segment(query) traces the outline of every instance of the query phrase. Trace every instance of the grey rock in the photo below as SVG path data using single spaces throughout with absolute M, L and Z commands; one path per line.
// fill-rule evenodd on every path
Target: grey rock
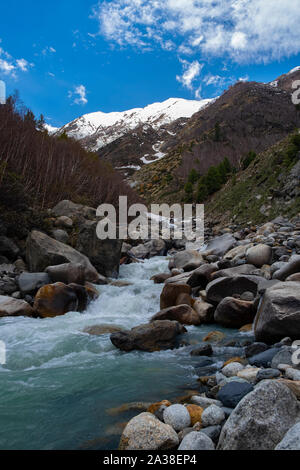
M 300 450 L 300 422 L 298 422 L 290 429 L 288 431 L 285 435 L 280 443 L 276 446 L 275 450 Z
M 206 251 L 210 254 L 216 255 L 221 257 L 223 256 L 237 244 L 236 239 L 229 233 L 225 233 L 225 234 L 215 238 L 208 242 L 206 249 Z
M 261 369 L 258 373 L 256 377 L 257 382 L 264 380 L 267 380 L 277 378 L 281 375 L 279 370 L 277 369 L 273 369 L 270 368 L 266 369 Z
M 232 381 L 223 386 L 217 395 L 217 399 L 221 401 L 225 407 L 231 408 L 235 408 L 242 398 L 248 394 L 253 390 L 253 386 L 245 381 L 244 382 Z
M 273 359 L 276 354 L 278 353 L 278 349 L 276 348 L 272 348 L 253 356 L 249 358 L 249 364 L 258 367 L 270 367 Z
M 273 343 L 280 340 L 284 337 L 288 336 L 293 339 L 297 339 L 300 329 L 300 289 L 297 288 L 298 283 L 290 282 L 283 282 L 275 285 L 266 290 L 259 309 L 256 316 L 254 327 L 255 336 L 257 341 L 262 341 L 268 343 Z
M 69 236 L 67 232 L 63 230 L 59 229 L 57 229 L 52 232 L 54 238 L 59 241 L 63 243 L 67 244 L 69 240 Z
M 124 430 L 120 441 L 119 450 L 147 450 L 151 451 L 156 450 L 166 450 L 175 448 L 179 443 L 178 436 L 172 427 L 163 423 L 150 413 L 142 413 L 130 420 Z
M 27 294 L 34 293 L 38 290 L 43 286 L 51 283 L 51 280 L 47 273 L 33 273 L 23 272 L 17 279 L 18 285 L 20 290 L 23 294 Z
M 5 236 L 0 236 L 0 255 L 5 257 L 9 259 L 10 260 L 15 260 L 17 257 L 20 251 L 16 244 L 15 245 L 14 241 L 9 238 Z
M 206 433 L 193 431 L 187 434 L 181 443 L 178 449 L 179 451 L 188 450 L 198 451 L 213 450 L 215 449 L 215 447 L 212 440 L 205 434 Z
M 230 416 L 222 430 L 218 446 L 218 450 L 273 450 L 282 439 L 286 433 L 295 423 L 299 418 L 299 406 L 295 396 L 284 384 L 271 380 L 267 380 L 259 383 L 254 390 L 242 399 Z
M 247 250 L 246 256 L 247 262 L 256 266 L 260 268 L 264 265 L 268 265 L 271 263 L 272 259 L 272 249 L 270 246 L 263 244 L 259 244 L 257 245 L 252 247 Z
M 192 403 L 197 405 L 204 409 L 205 409 L 213 405 L 217 406 L 222 407 L 222 402 L 221 402 L 217 400 L 201 396 L 196 395 L 192 397 L 191 400 Z
M 201 432 L 207 435 L 215 444 L 217 443 L 222 429 L 221 425 L 217 425 L 213 426 L 209 426 L 205 428 L 202 429 Z
M 175 404 L 170 406 L 165 409 L 163 414 L 164 422 L 172 427 L 176 432 L 183 430 L 191 425 L 191 418 L 189 413 L 186 407 L 179 404 Z
M 293 274 L 298 273 L 300 272 L 300 255 L 294 255 L 291 259 L 285 266 L 278 270 L 274 273 L 273 278 L 276 279 L 284 281 L 288 277 Z
M 120 261 L 122 245 L 122 240 L 116 239 L 110 239 L 102 240 L 98 238 L 96 229 L 97 225 L 97 221 L 86 221 L 80 228 L 77 238 L 76 249 L 81 253 L 87 257 L 100 274 L 106 277 L 117 277 L 119 272 Z
M 224 326 L 228 328 L 240 328 L 245 325 L 253 322 L 255 315 L 255 311 L 254 307 L 253 302 L 245 301 L 231 297 L 226 297 L 219 303 L 214 314 L 214 318 L 215 322 Z
M 244 276 L 229 277 L 225 277 L 216 279 L 210 282 L 206 287 L 207 301 L 213 303 L 219 303 L 226 297 L 231 297 L 235 294 L 242 294 L 246 291 L 252 292 L 256 296 L 258 289 L 258 287 L 263 278 L 255 276 L 250 276 L 242 275 Z
M 52 282 L 54 283 L 58 282 L 62 282 L 66 284 L 74 283 L 82 285 L 89 281 L 86 277 L 86 271 L 85 266 L 79 263 L 65 263 L 59 265 L 51 266 L 47 267 L 46 272 L 49 276 Z M 108 283 L 107 279 L 103 276 L 99 275 L 98 276 L 97 284 L 101 284 L 104 285 Z
M 205 409 L 202 414 L 201 419 L 202 426 L 205 427 L 219 425 L 225 420 L 225 415 L 224 411 L 220 407 L 213 404 Z
M 264 343 L 260 342 L 255 342 L 245 347 L 245 355 L 247 358 L 261 353 L 269 349 L 269 346 Z
M 271 367 L 275 369 L 277 368 L 279 364 L 288 364 L 292 365 L 293 364 L 292 359 L 293 349 L 290 347 L 285 346 L 278 350 L 277 348 L 277 353 L 273 358 L 271 363 Z
M 41 232 L 34 230 L 28 236 L 26 243 L 26 259 L 31 272 L 42 272 L 49 266 L 58 265 L 70 262 L 81 264 L 85 269 L 85 276 L 88 281 L 91 282 L 97 283 L 99 279 L 99 275 L 96 270 L 92 265 L 87 257 L 77 251 L 69 246 L 62 243 L 52 238 Z
M 25 316 L 32 317 L 34 316 L 34 312 L 32 308 L 26 301 L 12 298 L 13 297 L 3 296 L 0 295 L 0 317 L 4 317 L 9 316 L 13 317 L 18 316 Z
M 213 354 L 213 350 L 211 345 L 209 344 L 205 344 L 198 347 L 196 349 L 192 350 L 190 354 L 193 356 L 210 356 Z

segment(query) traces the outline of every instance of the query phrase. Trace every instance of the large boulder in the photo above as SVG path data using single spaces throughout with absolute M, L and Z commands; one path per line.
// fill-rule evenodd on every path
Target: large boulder
M 179 444 L 179 440 L 177 434 L 171 426 L 163 423 L 152 414 L 146 412 L 140 414 L 129 421 L 123 432 L 120 442 L 119 450 L 146 450 L 150 451 L 174 449 Z
M 300 273 L 300 255 L 294 255 L 288 263 L 285 263 L 285 265 L 273 274 L 273 278 L 276 279 L 284 281 L 285 280 L 290 276 L 297 273 Z
M 180 294 L 186 294 L 190 295 L 192 290 L 191 291 L 191 287 L 185 284 L 166 283 L 162 291 L 160 298 L 160 306 L 161 310 L 173 306 L 177 304 L 177 300 Z
M 33 273 L 23 272 L 17 279 L 18 285 L 20 290 L 23 294 L 27 294 L 34 293 L 43 286 L 48 284 L 51 283 L 51 280 L 47 273 Z
M 68 312 L 73 311 L 77 311 L 79 304 L 79 300 L 75 291 L 73 288 L 62 283 L 56 283 L 44 286 L 39 290 L 35 297 L 34 305 L 34 309 L 38 316 L 42 318 L 53 317 L 63 315 Z
M 200 324 L 204 323 L 206 324 L 210 324 L 214 322 L 214 312 L 215 308 L 213 305 L 206 302 L 200 299 L 196 299 L 193 304 L 193 308 L 197 313 L 199 317 L 200 321 Z
M 177 321 L 184 325 L 198 325 L 201 323 L 200 318 L 196 311 L 188 305 L 183 304 L 181 305 L 173 306 L 162 310 L 154 315 L 151 319 L 151 322 L 159 320 L 166 320 Z
M 299 418 L 299 405 L 295 396 L 286 386 L 281 383 L 271 380 L 261 381 L 256 387 L 255 390 L 243 398 L 230 416 L 222 430 L 218 447 L 221 450 L 273 450 L 282 439 L 286 433 L 295 423 Z
M 11 297 L 5 296 L 0 296 L 0 317 L 13 316 L 11 317 L 20 316 L 34 317 L 34 312 L 32 308 L 28 303 L 23 300 L 15 299 Z
M 102 240 L 98 238 L 96 230 L 97 226 L 97 221 L 86 221 L 80 228 L 77 238 L 76 247 L 77 250 L 87 256 L 93 265 L 97 269 L 99 273 L 107 277 L 117 277 L 119 272 L 120 261 L 122 245 L 122 240 L 117 239 L 109 240 L 111 239 Z
M 95 218 L 96 218 L 96 210 L 91 207 L 73 203 L 72 201 L 66 200 L 62 200 L 52 209 L 52 213 L 57 217 L 63 216 L 72 218 L 73 217 Z
M 226 277 L 218 278 L 210 282 L 206 287 L 207 301 L 213 303 L 218 303 L 226 297 L 230 297 L 236 294 L 242 295 L 245 292 L 251 292 L 256 296 L 259 284 L 263 279 L 257 276 L 250 276 L 242 275 L 244 276 Z
M 115 347 L 123 351 L 129 352 L 133 350 L 139 350 L 151 352 L 176 348 L 179 344 L 179 336 L 187 331 L 182 325 L 175 321 L 163 320 L 159 321 L 155 321 L 149 324 L 140 325 L 128 331 L 125 331 L 114 333 L 110 336 L 111 341 Z
M 58 282 L 62 282 L 66 284 L 74 283 L 83 285 L 89 280 L 86 277 L 86 270 L 85 266 L 79 263 L 67 263 L 59 265 L 51 266 L 46 268 L 46 272 L 49 277 L 53 283 Z M 97 284 L 101 284 L 103 285 L 108 283 L 107 279 L 103 276 L 99 275 L 99 280 L 98 278 Z
M 225 384 L 217 394 L 217 399 L 222 402 L 225 407 L 231 408 L 235 408 L 240 401 L 248 394 L 253 390 L 253 386 L 246 382 L 238 381 L 238 378 L 234 379 Z
M 84 266 L 85 278 L 87 281 L 97 283 L 99 280 L 99 275 L 95 268 L 93 267 L 88 258 L 71 247 L 60 242 L 52 238 L 41 232 L 34 230 L 28 236 L 26 243 L 26 258 L 30 271 L 35 272 L 40 272 L 45 270 L 49 266 L 59 265 L 70 262 L 73 263 L 78 263 Z
M 246 301 L 231 297 L 226 297 L 219 303 L 214 314 L 215 322 L 229 328 L 240 328 L 245 325 L 253 322 L 255 315 L 255 310 L 252 302 Z
M 268 245 L 263 244 L 259 244 L 257 245 L 252 247 L 247 250 L 246 257 L 248 263 L 256 266 L 259 268 L 263 266 L 264 265 L 269 265 L 272 261 L 272 253 L 273 255 L 272 249 L 273 248 Z
M 216 279 L 222 277 L 234 277 L 242 275 L 249 275 L 253 274 L 256 270 L 255 266 L 251 264 L 243 264 L 245 265 L 237 266 L 232 268 L 222 269 L 213 273 L 212 277 L 211 275 L 211 280 Z
M 225 233 L 225 234 L 218 237 L 216 237 L 210 241 L 207 245 L 206 249 L 206 253 L 212 254 L 221 257 L 235 246 L 237 242 L 235 238 L 229 233 Z
M 276 446 L 275 450 L 300 450 L 300 422 L 298 422 L 287 432 L 281 442 Z
M 187 272 L 191 271 L 199 267 L 204 263 L 203 257 L 198 251 L 194 250 L 187 250 L 180 252 L 176 253 L 172 261 L 172 267 L 179 269 L 182 269 Z
M 299 339 L 300 333 L 300 290 L 297 283 L 291 282 L 279 283 L 266 290 L 261 303 L 255 320 L 254 329 L 256 340 L 268 343 L 273 343 L 278 341 L 287 336 L 293 339 Z
M 211 277 L 212 273 L 216 272 L 218 269 L 216 264 L 210 264 L 206 263 L 208 264 L 204 264 L 195 270 L 193 272 L 189 278 L 188 279 L 187 284 L 191 286 L 192 288 L 197 287 L 205 288 L 207 285 L 212 279 Z

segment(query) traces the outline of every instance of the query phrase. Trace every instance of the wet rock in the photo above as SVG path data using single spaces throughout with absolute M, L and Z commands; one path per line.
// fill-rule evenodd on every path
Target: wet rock
M 153 280 L 155 284 L 162 284 L 168 279 L 173 276 L 169 273 L 159 273 L 161 274 L 157 274 L 151 277 L 151 280 Z
M 294 351 L 291 347 L 287 347 L 285 346 L 278 349 L 277 348 L 277 353 L 273 358 L 271 363 L 271 367 L 274 369 L 278 368 L 279 365 L 282 364 L 292 365 L 293 363 L 292 359 L 292 355 Z
M 293 339 L 297 339 L 299 335 L 300 325 L 300 289 L 297 288 L 297 283 L 291 282 L 279 283 L 266 290 L 255 320 L 254 330 L 256 339 L 267 343 L 273 343 L 287 336 Z
M 245 301 L 231 297 L 226 297 L 218 305 L 214 315 L 215 322 L 229 328 L 239 328 L 247 324 L 251 323 L 254 319 L 255 315 L 255 311 L 253 306 L 253 302 Z
M 261 367 L 269 368 L 275 355 L 278 353 L 278 349 L 274 348 L 272 348 L 265 351 L 255 355 L 249 358 L 249 364 L 254 366 Z
M 68 312 L 73 311 L 77 311 L 79 303 L 76 293 L 72 288 L 62 283 L 57 283 L 44 286 L 38 291 L 35 297 L 34 304 L 34 309 L 38 316 L 42 318 L 53 317 L 63 315 Z
M 215 449 L 213 442 L 205 433 L 193 431 L 189 433 L 185 436 L 178 449 L 179 451 L 188 450 L 198 451 L 213 450 Z
M 174 306 L 177 304 L 177 299 L 179 295 L 180 294 L 184 293 L 190 295 L 191 295 L 191 287 L 185 284 L 177 284 L 173 283 L 175 284 L 165 284 L 160 297 L 160 306 L 161 310 Z
M 152 323 L 138 326 L 128 331 L 113 333 L 110 338 L 112 343 L 121 350 L 129 352 L 133 350 L 139 350 L 151 352 L 161 350 L 173 349 L 178 346 L 179 340 L 178 336 L 186 332 L 186 329 L 180 324 L 178 322 L 166 320 L 156 321 Z
M 191 424 L 191 418 L 189 413 L 186 407 L 182 405 L 178 404 L 175 404 L 165 409 L 164 414 L 164 421 L 165 423 L 170 425 L 177 432 L 182 430 L 185 428 L 189 427 Z
M 209 324 L 213 323 L 214 319 L 214 315 L 215 307 L 211 304 L 208 303 L 202 300 L 196 300 L 193 304 L 193 308 L 197 313 L 200 319 L 200 323 L 203 324 Z
M 51 280 L 47 273 L 33 273 L 23 272 L 17 279 L 18 285 L 20 290 L 23 294 L 27 294 L 34 293 L 43 286 L 51 283 Z
M 223 332 L 217 331 L 213 331 L 209 333 L 203 338 L 204 343 L 205 342 L 210 342 L 217 343 L 221 341 L 225 338 L 225 334 Z
M 76 249 L 81 253 L 87 257 L 100 274 L 106 277 L 118 277 L 120 262 L 121 255 L 122 241 L 118 239 L 110 239 L 102 240 L 98 238 L 96 229 L 97 225 L 97 221 L 86 221 L 80 228 L 77 238 Z
M 270 348 L 269 347 L 269 346 L 264 343 L 260 342 L 255 342 L 245 347 L 245 356 L 246 358 L 254 356 L 263 352 Z
M 88 327 L 87 327 L 82 331 L 89 334 L 93 336 L 99 336 L 107 334 L 110 334 L 122 331 L 124 329 L 121 327 L 119 327 L 115 325 L 108 325 L 102 324 L 104 325 L 95 325 Z
M 13 317 L 18 316 L 23 316 L 32 317 L 34 316 L 34 312 L 32 308 L 26 301 L 17 299 L 11 297 L 5 296 L 0 295 L 0 317 L 4 317 L 9 316 Z
M 161 320 L 166 320 L 177 321 L 184 325 L 200 325 L 200 320 L 199 316 L 189 305 L 184 304 L 175 306 L 164 309 L 157 313 L 151 318 L 150 322 Z
M 218 446 L 218 450 L 273 450 L 282 439 L 286 433 L 297 420 L 299 415 L 299 407 L 295 395 L 284 385 L 275 381 L 262 381 L 253 391 L 243 398 L 232 413 L 222 430 Z
M 210 356 L 213 354 L 213 350 L 211 345 L 209 344 L 205 344 L 198 347 L 192 351 L 191 352 L 190 354 L 193 356 Z
M 163 423 L 150 413 L 142 413 L 130 420 L 124 430 L 120 441 L 119 450 L 166 450 L 175 448 L 179 443 L 178 436 L 172 427 Z
M 99 279 L 99 275 L 86 256 L 80 253 L 69 246 L 57 241 L 43 233 L 35 230 L 29 234 L 26 243 L 26 258 L 30 271 L 35 272 L 42 272 L 49 266 L 59 265 L 70 262 L 84 266 L 85 272 L 85 279 L 88 281 L 97 283 Z
M 253 390 L 253 386 L 247 382 L 231 381 L 223 386 L 217 395 L 217 399 L 221 401 L 225 407 L 231 408 L 235 408 L 242 399 Z

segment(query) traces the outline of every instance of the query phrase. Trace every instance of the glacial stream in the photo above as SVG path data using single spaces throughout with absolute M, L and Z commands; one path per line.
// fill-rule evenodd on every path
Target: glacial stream
M 117 449 L 121 431 L 121 425 L 140 411 L 128 411 L 118 414 L 113 409 L 126 403 L 137 402 L 151 402 L 176 398 L 197 385 L 195 368 L 200 358 L 190 356 L 191 345 L 177 350 L 152 353 L 133 352 L 124 354 L 113 347 L 108 334 L 101 336 L 92 336 L 82 331 L 89 326 L 107 324 L 130 328 L 146 322 L 159 310 L 159 301 L 162 285 L 155 285 L 150 279 L 153 274 L 167 271 L 168 260 L 158 257 L 145 262 L 121 267 L 120 278 L 132 284 L 124 287 L 108 286 L 99 286 L 100 296 L 83 314 L 73 312 L 52 319 L 10 318 L 0 318 L 0 339 L 7 344 L 7 363 L 0 367 L 0 449 Z M 185 339 L 196 345 L 209 331 L 223 328 L 213 326 L 189 327 Z M 224 330 L 227 339 L 247 336 L 232 330 Z M 225 359 L 224 348 L 218 347 L 215 358 L 216 364 Z M 235 355 L 235 348 L 226 348 L 227 355 Z

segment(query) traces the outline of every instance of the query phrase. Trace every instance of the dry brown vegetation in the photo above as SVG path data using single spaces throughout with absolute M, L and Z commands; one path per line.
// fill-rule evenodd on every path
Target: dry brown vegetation
M 130 203 L 135 202 L 138 198 L 134 191 L 128 186 L 109 164 L 102 162 L 98 155 L 85 151 L 78 142 L 65 136 L 59 137 L 49 136 L 47 131 L 37 130 L 37 123 L 32 113 L 24 108 L 16 97 L 10 97 L 5 105 L 0 105 L 0 195 L 3 186 L 9 181 L 18 181 L 31 205 L 42 209 L 52 207 L 59 201 L 66 199 L 96 207 L 101 203 L 107 202 L 117 204 L 119 195 L 127 195 Z M 12 184 L 11 193 L 15 190 Z

